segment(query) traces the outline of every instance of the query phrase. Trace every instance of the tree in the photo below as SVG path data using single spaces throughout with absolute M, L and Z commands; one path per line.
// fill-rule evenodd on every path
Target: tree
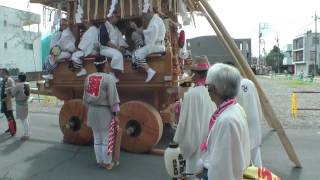
M 280 51 L 279 47 L 275 46 L 274 46 L 272 50 L 270 51 L 266 57 L 266 61 L 267 65 L 272 67 L 273 70 L 275 70 L 275 72 L 280 73 L 283 68 L 283 64 L 284 54 Z

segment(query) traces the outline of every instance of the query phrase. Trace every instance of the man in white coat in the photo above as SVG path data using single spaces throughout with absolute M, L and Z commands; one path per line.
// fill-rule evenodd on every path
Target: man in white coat
M 75 43 L 76 40 L 73 34 L 68 26 L 68 21 L 65 19 L 61 19 L 60 28 L 61 33 L 59 32 L 53 36 L 53 39 L 51 43 L 51 47 L 50 54 L 46 63 L 46 68 L 49 74 L 41 76 L 45 79 L 52 80 L 53 78 L 53 73 L 54 69 L 58 66 L 58 62 L 64 59 L 66 59 L 70 58 L 72 53 L 76 50 Z
M 237 98 L 237 99 L 239 103 L 244 109 L 247 115 L 248 124 L 250 137 L 251 157 L 251 161 L 253 162 L 255 166 L 262 167 L 261 152 L 261 143 L 262 139 L 261 130 L 261 122 L 263 117 L 262 114 L 262 110 L 259 97 L 255 86 L 253 82 L 248 79 L 243 78 L 241 81 L 241 86 L 239 94 Z
M 165 39 L 166 29 L 163 21 L 159 16 L 159 15 L 155 13 L 153 8 L 152 7 L 148 2 L 144 7 L 143 12 L 145 18 L 149 21 L 148 25 L 146 29 L 141 28 L 143 27 L 138 28 L 136 24 L 132 22 L 130 24 L 131 28 L 132 28 L 137 32 L 141 34 L 143 34 L 145 40 L 144 44 L 146 45 L 134 51 L 132 58 L 133 64 L 136 69 L 141 68 L 143 68 L 147 73 L 147 77 L 145 81 L 148 82 L 153 78 L 156 73 L 157 72 L 153 69 L 147 64 L 146 57 L 150 54 L 158 52 L 165 52 Z
M 83 67 L 83 63 L 81 58 L 86 57 L 92 55 L 98 55 L 99 47 L 99 39 L 98 41 L 99 32 L 98 28 L 89 21 L 87 20 L 83 20 L 84 24 L 87 30 L 86 31 L 82 36 L 81 40 L 78 46 L 78 50 L 72 54 L 71 61 L 72 59 L 73 68 L 78 69 L 82 69 L 77 73 L 77 77 L 83 76 L 87 74 L 87 70 Z
M 210 68 L 207 76 L 208 90 L 212 100 L 217 104 L 217 109 L 211 119 L 208 126 L 209 132 L 207 137 L 200 147 L 204 154 L 201 159 L 199 165 L 204 167 L 204 175 L 203 179 L 216 180 L 239 180 L 243 179 L 243 174 L 249 165 L 250 163 L 250 144 L 249 133 L 245 113 L 242 107 L 237 103 L 236 99 L 240 86 L 241 77 L 239 71 L 233 67 L 225 64 L 217 63 Z
M 199 146 L 205 139 L 208 133 L 208 129 L 207 126 L 212 115 L 216 107 L 212 101 L 210 97 L 207 89 L 205 86 L 207 72 L 210 66 L 209 62 L 206 56 L 196 58 L 191 68 L 194 75 L 193 79 L 195 83 L 195 87 L 191 88 L 184 96 L 181 108 L 180 116 L 179 121 L 174 138 L 174 141 L 178 143 L 181 150 L 182 155 L 186 160 L 186 173 L 195 173 L 202 169 L 197 168 L 196 164 L 201 154 Z
M 251 80 L 243 78 L 241 80 L 241 84 L 239 93 L 237 97 L 238 103 L 242 106 L 246 113 L 247 117 L 250 138 L 251 156 L 251 160 L 254 164 L 254 165 L 258 167 L 262 167 L 261 149 L 262 137 L 261 126 L 261 122 L 263 117 L 262 110 L 258 93 L 256 88 L 254 84 Z M 225 63 L 231 65 L 235 67 L 235 65 L 231 62 L 229 62 Z
M 115 78 L 117 82 L 119 80 L 115 77 L 119 74 L 123 72 L 124 68 L 123 56 L 121 52 L 124 49 L 128 47 L 128 45 L 124 39 L 122 34 L 116 25 L 120 19 L 119 14 L 115 11 L 113 11 L 108 14 L 106 22 L 104 24 L 107 30 L 110 40 L 107 45 L 102 45 L 101 43 L 100 50 L 100 55 L 107 57 L 105 58 L 110 58 L 112 59 L 111 63 L 111 67 L 113 72 L 109 73 Z

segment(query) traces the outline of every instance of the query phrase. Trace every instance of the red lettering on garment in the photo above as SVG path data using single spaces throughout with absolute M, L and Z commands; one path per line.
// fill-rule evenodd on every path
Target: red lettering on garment
M 94 75 L 93 75 L 88 78 L 88 86 L 86 90 L 87 93 L 92 96 L 98 97 L 100 94 L 100 87 L 102 79 L 102 76 Z

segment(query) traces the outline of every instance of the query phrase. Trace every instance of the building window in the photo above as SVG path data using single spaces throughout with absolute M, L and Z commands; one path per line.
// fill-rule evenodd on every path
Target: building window
M 315 51 L 310 51 L 310 62 L 314 62 L 315 61 L 315 57 L 316 55 Z
M 302 49 L 303 47 L 303 37 L 296 39 L 293 41 L 293 49 Z
M 296 51 L 298 52 L 294 52 L 293 55 L 293 61 L 298 62 L 304 61 L 303 60 L 303 51 Z
M 319 38 L 317 37 L 316 39 L 315 36 L 312 40 L 312 45 L 314 46 L 319 44 Z
M 242 51 L 243 49 L 243 44 L 241 42 L 239 45 L 240 50 Z
M 249 51 L 249 45 L 250 44 L 246 43 L 246 51 Z
M 3 26 L 6 27 L 7 25 L 7 21 L 5 19 L 3 22 Z
M 29 43 L 25 43 L 24 46 L 25 49 L 33 50 L 33 44 Z
M 4 45 L 4 49 L 7 49 L 7 42 L 5 42 Z

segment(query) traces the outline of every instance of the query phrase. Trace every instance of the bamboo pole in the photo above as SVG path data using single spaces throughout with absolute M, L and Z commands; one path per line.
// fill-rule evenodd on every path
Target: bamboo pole
M 224 36 L 222 34 L 217 26 L 208 14 L 208 13 L 200 3 L 199 7 L 205 14 L 206 12 L 206 17 L 209 23 L 212 27 L 213 29 L 216 33 L 218 37 L 222 42 L 226 42 L 226 40 Z M 244 78 L 248 78 L 247 74 L 241 65 L 238 61 L 235 61 L 238 68 L 240 72 Z M 224 43 L 225 46 L 231 54 L 233 58 L 233 59 L 237 59 L 237 57 L 236 55 L 229 45 L 230 44 Z M 274 128 L 272 122 L 266 120 L 269 126 L 269 127 Z
M 297 167 L 301 167 L 301 164 L 296 154 L 294 149 L 287 136 L 272 107 L 266 95 L 258 82 L 249 66 L 233 40 L 216 14 L 206 0 L 199 0 L 199 4 L 207 11 L 203 13 L 206 13 L 212 19 L 212 23 L 215 24 L 221 34 L 224 38 L 222 39 L 224 44 L 227 46 L 229 46 L 237 58 L 235 60 L 236 64 L 244 69 L 246 74 L 250 80 L 252 80 L 255 84 L 259 93 L 262 104 L 264 111 L 264 115 L 266 120 L 271 123 L 276 131 L 283 146 L 289 158 Z

